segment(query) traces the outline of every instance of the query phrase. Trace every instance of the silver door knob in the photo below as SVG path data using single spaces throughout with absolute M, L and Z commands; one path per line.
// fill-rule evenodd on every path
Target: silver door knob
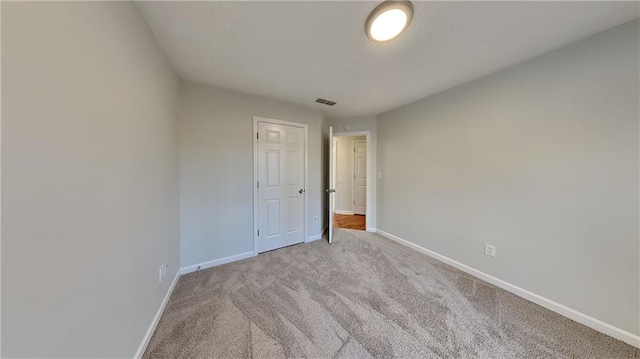
M 337 190 L 333 189 L 326 189 L 326 193 L 327 193 L 331 194 L 329 193 L 333 193 Z
M 298 191 L 301 195 L 304 191 L 304 189 L 301 189 Z

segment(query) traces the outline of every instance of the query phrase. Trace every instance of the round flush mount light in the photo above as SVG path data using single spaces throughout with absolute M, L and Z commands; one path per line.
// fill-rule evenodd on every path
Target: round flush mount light
M 410 1 L 385 1 L 377 6 L 370 14 L 367 19 L 365 26 L 365 30 L 367 35 L 370 40 L 376 43 L 384 43 L 392 40 L 396 38 L 406 31 L 413 17 L 413 7 Z

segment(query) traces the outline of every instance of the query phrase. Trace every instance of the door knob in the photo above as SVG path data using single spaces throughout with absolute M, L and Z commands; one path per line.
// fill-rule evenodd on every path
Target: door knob
M 304 189 L 301 189 L 298 191 L 301 195 L 304 191 Z
M 337 190 L 333 189 L 326 189 L 326 192 L 330 194 L 331 193 L 333 193 Z

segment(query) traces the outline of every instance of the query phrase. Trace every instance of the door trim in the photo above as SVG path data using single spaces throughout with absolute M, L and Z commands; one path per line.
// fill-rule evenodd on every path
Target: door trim
M 308 170 L 309 166 L 308 161 L 308 124 L 279 120 L 257 116 L 253 116 L 253 131 L 252 136 L 253 140 L 253 219 L 253 251 L 254 255 L 258 255 L 258 238 L 257 234 L 258 226 L 258 192 L 257 183 L 259 179 L 258 172 L 258 140 L 256 135 L 258 132 L 258 123 L 260 122 L 302 128 L 304 132 L 304 191 L 303 195 L 304 203 L 303 215 L 304 237 L 304 243 L 309 242 L 308 231 L 308 198 L 309 182 Z
M 343 137 L 364 136 L 366 137 L 367 151 L 367 189 L 366 198 L 367 204 L 365 214 L 365 230 L 371 232 L 372 232 L 372 228 L 370 227 L 371 201 L 371 195 L 372 197 L 371 188 L 372 175 L 371 168 L 371 136 L 370 131 L 356 131 L 352 132 L 339 132 L 333 134 L 334 139 L 337 137 Z M 353 156 L 352 159 L 353 162 Z

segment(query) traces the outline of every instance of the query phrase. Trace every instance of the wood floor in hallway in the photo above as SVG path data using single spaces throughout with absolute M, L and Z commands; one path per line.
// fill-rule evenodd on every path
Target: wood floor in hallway
M 334 214 L 334 227 L 337 228 L 351 229 L 360 230 L 366 230 L 366 215 L 352 215 Z

